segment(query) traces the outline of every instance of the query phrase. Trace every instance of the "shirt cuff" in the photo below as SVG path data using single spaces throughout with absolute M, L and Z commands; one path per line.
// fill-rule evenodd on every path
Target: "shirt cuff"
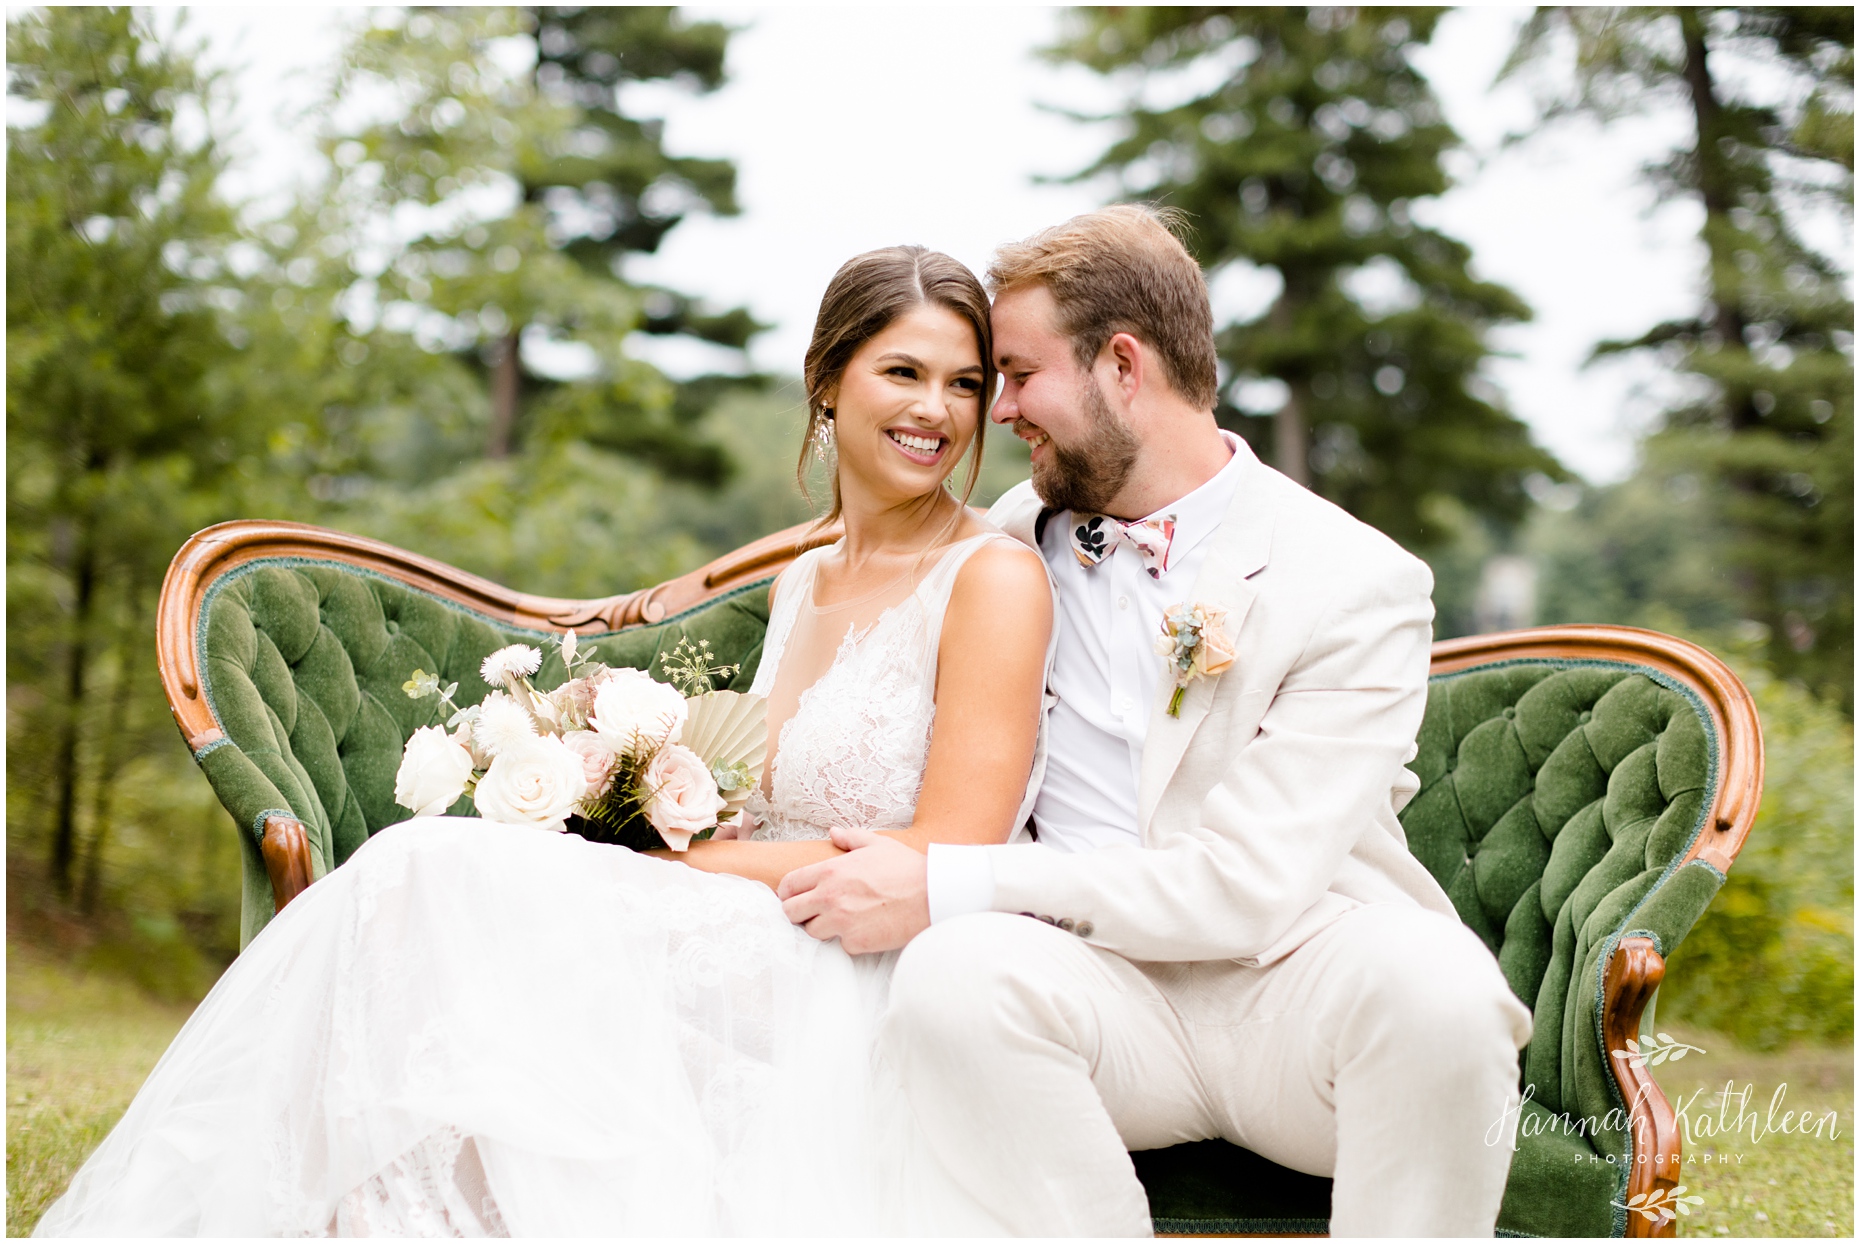
M 933 925 L 956 916 L 992 910 L 995 891 L 993 867 L 987 851 L 979 847 L 930 843 L 927 854 L 927 894 L 930 919 Z

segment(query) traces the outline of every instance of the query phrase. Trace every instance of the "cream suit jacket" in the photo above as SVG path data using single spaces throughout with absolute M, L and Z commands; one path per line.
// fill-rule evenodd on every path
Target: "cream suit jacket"
M 1140 844 L 1071 854 L 1034 845 L 989 846 L 997 910 L 1063 918 L 1091 943 L 1143 964 L 1233 961 L 1249 966 L 1273 964 L 1348 910 L 1369 903 L 1415 904 L 1458 920 L 1447 895 L 1409 850 L 1397 814 L 1419 785 L 1407 768 L 1425 706 L 1433 614 L 1430 570 L 1386 537 L 1257 460 L 1243 444 L 1240 480 L 1197 582 L 1182 584 L 1183 598 L 1223 607 L 1236 661 L 1223 674 L 1191 683 L 1176 718 L 1165 711 L 1174 683 L 1160 679 L 1139 769 Z M 994 505 L 990 521 L 1037 550 L 1044 506 L 1025 483 Z

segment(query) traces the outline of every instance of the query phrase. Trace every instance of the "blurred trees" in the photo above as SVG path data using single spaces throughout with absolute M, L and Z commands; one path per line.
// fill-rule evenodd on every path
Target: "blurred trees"
M 157 36 L 147 14 L 101 7 L 25 11 L 8 22 L 8 422 L 9 916 L 123 965 L 159 992 L 195 996 L 237 946 L 236 834 L 173 734 L 153 656 L 154 600 L 169 559 L 191 531 L 234 516 L 309 519 L 381 536 L 529 589 L 593 597 L 657 581 L 805 513 L 788 480 L 718 506 L 711 487 L 733 468 L 719 437 L 786 430 L 793 397 L 728 392 L 736 378 L 679 384 L 626 352 L 629 333 L 680 333 L 739 349 L 758 326 L 743 312 L 712 313 L 688 297 L 627 282 L 624 256 L 651 248 L 690 210 L 735 211 L 729 163 L 667 154 L 656 122 L 632 119 L 616 90 L 626 82 L 683 79 L 700 91 L 719 84 L 728 30 L 665 10 L 417 10 L 355 32 L 321 124 L 330 176 L 308 180 L 282 219 L 252 219 L 222 197 L 214 118 L 229 111 L 179 35 Z M 512 341 L 522 343 L 517 405 L 499 408 Z
M 1432 36 L 1439 8 L 1201 7 L 1078 8 L 1054 55 L 1131 83 L 1131 104 L 1118 115 L 1125 132 L 1080 178 L 1116 173 L 1123 196 L 1168 204 L 1189 213 L 1192 250 L 1215 282 L 1230 265 L 1257 265 L 1277 273 L 1282 289 L 1263 317 L 1223 327 L 1218 344 L 1230 380 L 1218 416 L 1290 475 L 1411 547 L 1426 548 L 1454 535 L 1466 510 L 1506 527 L 1525 516 L 1528 475 L 1565 476 L 1479 374 L 1491 326 L 1528 318 L 1529 310 L 1510 290 L 1472 276 L 1467 246 L 1417 221 L 1414 205 L 1449 188 L 1441 157 L 1460 142 L 1408 55 Z
M 240 281 L 231 268 L 240 227 L 215 188 L 224 162 L 206 123 L 213 85 L 184 54 L 155 42 L 128 11 L 51 8 L 28 13 L 7 25 L 12 95 L 37 107 L 38 122 L 8 129 L 7 203 L 9 820 L 41 830 L 55 889 L 91 908 L 97 902 L 101 860 L 116 820 L 114 779 L 170 727 L 149 656 L 154 594 L 175 547 L 253 477 L 252 458 L 263 439 L 263 415 L 230 402 L 220 377 L 234 352 L 220 321 L 241 302 Z
M 1802 214 L 1831 201 L 1851 228 L 1853 153 L 1853 9 L 1777 7 L 1577 8 L 1541 8 L 1523 30 L 1506 73 L 1536 72 L 1544 122 L 1579 113 L 1602 121 L 1660 107 L 1688 117 L 1689 142 L 1646 173 L 1662 199 L 1689 198 L 1704 208 L 1700 237 L 1707 257 L 1697 315 L 1653 327 L 1634 340 L 1599 344 L 1597 355 L 1649 350 L 1689 379 L 1699 396 L 1674 406 L 1646 450 L 1649 471 L 1709 500 L 1712 522 L 1723 532 L 1713 551 L 1730 569 L 1729 585 L 1741 615 L 1767 627 L 1766 658 L 1773 668 L 1852 708 L 1853 432 L 1853 304 L 1843 288 L 1847 276 L 1803 240 Z
M 628 351 L 632 334 L 681 335 L 735 352 L 731 373 L 744 371 L 742 349 L 759 326 L 744 310 L 711 312 L 689 296 L 628 281 L 625 257 L 650 250 L 690 211 L 735 212 L 733 167 L 726 161 L 671 155 L 662 144 L 662 123 L 630 115 L 625 88 L 646 81 L 705 91 L 721 85 L 728 29 L 665 9 L 443 9 L 384 14 L 353 32 L 319 122 L 332 176 L 271 232 L 285 342 L 311 354 L 273 372 L 299 387 L 277 399 L 294 412 L 285 429 L 291 472 L 307 477 L 319 520 L 413 547 L 526 590 L 594 596 L 664 578 L 701 559 L 699 544 L 676 534 L 653 540 L 675 481 L 717 486 L 735 465 L 701 423 L 730 388 L 761 386 L 761 377 L 727 373 L 678 383 Z
M 1686 117 L 1688 141 L 1645 173 L 1661 198 L 1697 202 L 1704 264 L 1697 315 L 1596 347 L 1597 357 L 1645 350 L 1678 373 L 1688 396 L 1668 410 L 1631 479 L 1589 492 L 1572 512 L 1543 515 L 1526 538 L 1543 571 L 1541 620 L 1627 622 L 1690 635 L 1735 659 L 1763 717 L 1767 786 L 1756 826 L 1724 888 L 1670 962 L 1660 1011 L 1731 1033 L 1742 1043 L 1765 1049 L 1797 1039 L 1851 1039 L 1853 1019 L 1853 812 L 1852 667 L 1853 309 L 1839 265 L 1806 243 L 1803 226 L 1819 211 L 1852 228 L 1853 12 L 1851 8 L 1541 8 L 1524 28 L 1505 73 L 1534 79 L 1545 125 L 1578 114 L 1601 122 L 1658 109 Z
M 670 8 L 588 10 L 418 9 L 395 24 L 366 26 L 352 37 L 323 115 L 323 145 L 336 171 L 321 200 L 303 214 L 299 250 L 327 261 L 337 314 L 358 333 L 381 327 L 455 356 L 485 389 L 482 456 L 506 458 L 526 441 L 576 439 L 650 462 L 665 474 L 715 484 L 729 468 L 721 449 L 693 434 L 690 425 L 717 392 L 713 381 L 687 394 L 624 349 L 629 333 L 686 334 L 740 351 L 759 326 L 742 310 L 714 314 L 674 291 L 638 288 L 624 279 L 625 256 L 650 251 L 692 209 L 734 214 L 734 169 L 727 161 L 673 157 L 662 148 L 661 124 L 628 117 L 620 93 L 630 83 L 668 79 L 701 91 L 720 86 L 727 29 L 714 23 L 687 24 Z

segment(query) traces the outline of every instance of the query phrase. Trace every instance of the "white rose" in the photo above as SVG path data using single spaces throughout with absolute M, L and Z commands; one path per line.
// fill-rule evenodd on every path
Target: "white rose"
M 473 772 L 473 760 L 469 750 L 439 726 L 428 726 L 416 730 L 406 743 L 402 763 L 396 776 L 395 799 L 397 804 L 413 810 L 416 816 L 440 815 L 458 800 Z
M 605 794 L 610 785 L 616 754 L 608 742 L 595 732 L 586 730 L 573 730 L 562 736 L 563 742 L 582 759 L 588 788 L 586 798 L 593 799 Z
M 677 742 L 689 711 L 684 698 L 675 688 L 654 680 L 641 670 L 616 668 L 597 688 L 589 723 L 617 754 L 639 756 L 662 745 Z
M 560 832 L 566 830 L 566 817 L 586 795 L 588 786 L 583 758 L 557 736 L 531 737 L 529 741 L 503 747 L 479 782 L 473 796 L 478 811 L 485 819 Z
M 648 795 L 644 810 L 647 819 L 673 851 L 684 851 L 695 833 L 714 826 L 726 805 L 719 793 L 709 768 L 697 754 L 684 746 L 673 743 L 660 748 L 646 768 L 642 781 Z

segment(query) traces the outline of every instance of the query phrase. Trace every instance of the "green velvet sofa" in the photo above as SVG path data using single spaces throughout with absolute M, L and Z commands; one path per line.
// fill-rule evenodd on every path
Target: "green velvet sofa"
M 1672 1110 L 1630 1043 L 1650 1016 L 1664 961 L 1716 894 L 1753 819 L 1763 774 L 1755 711 L 1739 681 L 1708 653 L 1670 637 L 1623 628 L 1561 627 L 1440 643 L 1413 768 L 1422 786 L 1402 815 L 1410 847 L 1440 882 L 1535 1017 L 1534 1038 L 1519 1060 L 1524 1101 L 1499 1230 L 1510 1235 L 1669 1235 L 1673 1230 L 1672 1196 L 1682 1152 Z M 769 578 L 800 548 L 801 528 L 776 534 L 665 585 L 596 602 L 529 597 L 387 545 L 297 524 L 240 522 L 198 532 L 176 557 L 163 590 L 157 629 L 163 679 L 183 737 L 241 831 L 244 865 L 243 943 L 303 887 L 342 863 L 369 835 L 410 815 L 392 801 L 403 739 L 436 718 L 432 700 L 412 702 L 399 687 L 416 666 L 459 682 L 461 703 L 484 694 L 477 667 L 493 648 L 575 626 L 610 662 L 653 670 L 657 654 L 687 634 L 742 668 L 731 685 L 746 688 L 760 659 Z M 1323 1234 L 1329 1214 L 1330 1181 L 1289 1170 L 1221 1141 L 1132 1154 L 1160 1234 Z M 562 680 L 560 657 L 549 655 L 537 679 L 546 688 Z

